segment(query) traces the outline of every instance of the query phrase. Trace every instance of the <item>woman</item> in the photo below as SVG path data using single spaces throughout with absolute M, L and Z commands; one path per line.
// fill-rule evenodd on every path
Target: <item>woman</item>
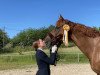
M 54 65 L 55 64 L 56 56 L 57 46 L 56 45 L 52 46 L 51 53 L 50 52 L 50 57 L 49 57 L 44 53 L 43 49 L 45 46 L 45 42 L 41 39 L 39 39 L 39 40 L 33 43 L 33 48 L 35 48 L 36 52 L 36 59 L 38 67 L 38 71 L 37 71 L 36 75 L 50 75 L 50 65 Z

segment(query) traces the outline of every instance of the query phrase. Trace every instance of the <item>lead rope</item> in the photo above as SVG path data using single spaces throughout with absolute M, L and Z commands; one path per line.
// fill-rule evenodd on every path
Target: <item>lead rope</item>
M 57 53 L 58 49 L 57 48 L 56 55 L 54 66 L 56 66 L 58 59 L 58 51 Z M 51 54 L 52 49 L 51 51 L 51 49 L 53 48 L 50 48 L 50 56 Z
M 65 41 L 67 46 L 68 44 L 68 32 L 70 29 L 69 25 L 65 24 L 63 27 L 64 31 L 63 40 L 64 43 Z M 59 62 L 60 59 L 60 55 L 58 53 L 58 48 L 56 52 L 56 57 L 54 66 L 56 66 L 58 60 Z M 57 32 L 58 34 L 58 31 Z
M 63 41 L 66 45 L 67 47 L 68 45 L 68 32 L 70 29 L 69 25 L 65 24 L 66 25 L 63 25 L 64 34 L 63 37 Z M 60 55 L 58 53 L 58 49 L 56 52 L 56 58 L 54 66 L 56 66 L 58 60 L 59 62 L 60 59 Z
M 59 62 L 59 59 L 58 48 L 56 52 L 56 57 L 54 66 L 56 66 L 57 62 L 58 60 Z

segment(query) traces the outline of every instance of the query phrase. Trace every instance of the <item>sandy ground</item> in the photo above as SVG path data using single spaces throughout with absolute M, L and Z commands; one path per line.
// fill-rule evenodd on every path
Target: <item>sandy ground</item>
M 61 65 L 57 65 L 55 68 L 55 66 L 51 66 L 51 75 L 96 75 L 91 69 L 89 64 L 59 64 Z M 0 71 L 0 75 L 35 75 L 37 70 L 37 66 L 33 66 L 33 67 L 23 69 L 19 69 L 7 70 Z

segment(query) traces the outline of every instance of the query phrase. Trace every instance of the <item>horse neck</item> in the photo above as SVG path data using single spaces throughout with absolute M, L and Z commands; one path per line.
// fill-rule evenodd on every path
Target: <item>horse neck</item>
M 92 51 L 93 53 L 92 49 L 92 45 L 90 44 L 94 41 L 91 40 L 94 40 L 90 38 L 85 36 L 82 36 L 82 34 L 80 34 L 73 32 L 71 36 L 71 38 L 73 41 L 78 47 L 88 58 L 89 59 L 91 59 Z

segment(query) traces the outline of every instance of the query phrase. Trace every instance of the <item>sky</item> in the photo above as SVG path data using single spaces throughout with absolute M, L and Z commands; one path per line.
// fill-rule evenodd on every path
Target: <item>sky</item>
M 94 27 L 100 27 L 100 0 L 0 0 L 0 28 L 5 30 L 7 32 L 9 37 L 12 38 L 18 34 L 21 31 L 25 29 L 32 28 L 36 28 L 47 27 L 51 25 L 55 25 L 57 20 L 58 20 L 60 13 L 65 19 L 69 19 L 69 20 L 74 22 L 83 24 L 90 27 L 96 26 Z

